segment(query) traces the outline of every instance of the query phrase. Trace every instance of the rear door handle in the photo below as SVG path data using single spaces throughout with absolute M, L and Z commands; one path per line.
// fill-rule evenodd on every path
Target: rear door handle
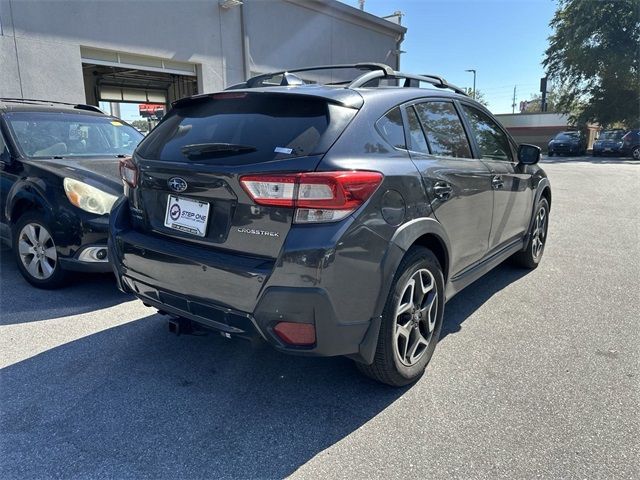
M 502 189 L 504 186 L 504 182 L 501 175 L 494 175 L 492 179 L 492 187 L 495 189 Z
M 433 188 L 435 196 L 441 199 L 448 199 L 452 192 L 452 186 L 445 182 L 437 182 Z

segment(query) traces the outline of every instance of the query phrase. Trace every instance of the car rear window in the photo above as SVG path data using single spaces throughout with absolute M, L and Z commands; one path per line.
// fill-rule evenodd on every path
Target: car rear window
M 172 161 L 204 161 L 208 163 L 240 165 L 265 162 L 282 159 L 325 153 L 342 132 L 357 110 L 333 104 L 321 98 L 294 95 L 234 92 L 220 94 L 200 100 L 195 100 L 181 107 L 173 109 L 140 145 L 137 151 L 143 158 Z

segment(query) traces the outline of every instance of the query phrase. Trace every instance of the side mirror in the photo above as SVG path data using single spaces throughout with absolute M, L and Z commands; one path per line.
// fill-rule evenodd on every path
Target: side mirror
M 541 154 L 541 150 L 538 146 L 527 144 L 520 144 L 518 148 L 518 159 L 520 163 L 527 165 L 532 165 L 538 163 L 540 159 Z

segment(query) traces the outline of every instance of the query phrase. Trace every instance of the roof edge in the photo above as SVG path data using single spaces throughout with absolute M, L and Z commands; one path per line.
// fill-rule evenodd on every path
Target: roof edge
M 403 35 L 408 31 L 406 27 L 389 21 L 365 11 L 359 9 L 336 0 L 284 0 L 287 2 L 311 9 L 340 18 L 351 17 L 358 20 L 362 23 L 374 25 L 386 31 L 390 34 L 396 34 Z

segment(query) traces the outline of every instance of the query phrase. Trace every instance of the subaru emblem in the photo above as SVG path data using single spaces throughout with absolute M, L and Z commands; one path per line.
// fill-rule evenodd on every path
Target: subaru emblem
M 175 192 L 182 192 L 186 190 L 188 186 L 187 182 L 183 179 L 179 177 L 172 177 L 167 182 L 170 189 Z

